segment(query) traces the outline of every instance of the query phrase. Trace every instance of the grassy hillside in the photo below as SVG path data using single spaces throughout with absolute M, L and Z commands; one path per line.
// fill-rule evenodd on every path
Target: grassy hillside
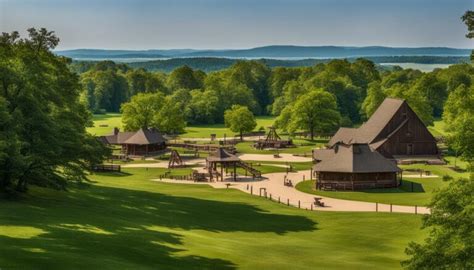
M 3 269 L 235 269 L 400 269 L 399 261 L 405 258 L 404 249 L 410 240 L 420 241 L 426 235 L 419 230 L 421 217 L 407 214 L 310 212 L 280 205 L 265 199 L 251 196 L 235 190 L 218 190 L 204 186 L 157 183 L 149 180 L 155 178 L 161 173 L 161 169 L 128 169 L 121 175 L 93 175 L 93 185 L 71 188 L 68 193 L 34 188 L 26 198 L 14 201 L 3 201 L 0 214 L 0 264 Z

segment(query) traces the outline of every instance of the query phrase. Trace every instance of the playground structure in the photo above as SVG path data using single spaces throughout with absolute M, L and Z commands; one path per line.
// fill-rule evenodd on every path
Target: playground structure
M 206 168 L 209 174 L 209 180 L 212 181 L 215 177 L 217 181 L 224 181 L 224 168 L 227 173 L 228 169 L 232 169 L 231 173 L 233 178 L 233 182 L 237 180 L 237 167 L 244 169 L 244 170 L 255 178 L 261 178 L 261 172 L 242 160 L 236 156 L 228 152 L 224 148 L 220 147 L 216 151 L 206 158 Z M 220 173 L 218 170 L 218 163 L 220 168 Z
M 177 151 L 173 149 L 171 152 L 170 158 L 169 161 L 168 168 L 176 168 L 185 167 L 185 164 L 181 157 Z
M 254 146 L 256 149 L 260 149 L 261 150 L 267 148 L 283 148 L 292 147 L 293 143 L 291 139 L 287 140 L 282 140 L 280 136 L 277 133 L 275 127 L 271 126 L 273 127 L 269 127 L 269 131 L 266 138 L 264 140 L 260 140 L 255 143 Z

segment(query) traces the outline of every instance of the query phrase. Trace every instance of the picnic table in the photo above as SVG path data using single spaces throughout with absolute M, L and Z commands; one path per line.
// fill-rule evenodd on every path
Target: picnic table
M 314 197 L 314 205 L 316 206 L 325 207 L 325 206 L 324 202 L 320 201 L 323 199 L 319 197 Z

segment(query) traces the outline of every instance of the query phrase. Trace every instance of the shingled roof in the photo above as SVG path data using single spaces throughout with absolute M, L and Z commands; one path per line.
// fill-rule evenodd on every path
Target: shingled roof
M 365 123 L 360 127 L 356 129 L 354 128 L 340 128 L 332 138 L 329 142 L 329 145 L 332 146 L 339 142 L 342 142 L 346 144 L 357 143 L 366 143 L 370 144 L 375 143 L 375 140 L 377 137 L 387 125 L 392 118 L 402 106 L 406 102 L 402 99 L 390 98 L 386 98 L 366 123 Z
M 313 158 L 318 162 L 313 167 L 314 171 L 351 173 L 366 173 L 389 172 L 397 172 L 401 171 L 394 162 L 387 159 L 377 152 L 371 149 L 368 144 L 359 144 L 357 143 L 348 145 L 339 143 L 330 149 L 319 149 L 313 151 Z
M 215 152 L 211 153 L 207 158 L 207 161 L 216 162 L 236 162 L 241 161 L 239 160 L 241 159 L 236 156 L 229 153 L 222 148 L 218 148 Z
M 157 144 L 164 143 L 165 140 L 161 133 L 156 130 L 152 129 L 146 129 L 142 128 L 135 132 L 119 132 L 118 129 L 114 129 L 114 134 L 101 137 L 101 140 L 106 142 L 109 144 L 133 144 L 138 145 Z

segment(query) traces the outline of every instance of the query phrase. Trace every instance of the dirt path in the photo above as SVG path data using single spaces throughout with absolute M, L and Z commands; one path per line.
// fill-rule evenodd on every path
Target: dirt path
M 168 180 L 161 180 L 162 182 L 176 183 L 199 184 L 206 184 L 216 188 L 227 188 L 228 183 L 230 188 L 234 188 L 253 195 L 260 196 L 265 196 L 265 191 L 268 198 L 271 196 L 272 200 L 304 209 L 322 211 L 336 211 L 359 212 L 382 212 L 415 213 L 415 206 L 406 206 L 383 204 L 378 204 L 370 202 L 353 201 L 349 200 L 337 199 L 305 193 L 297 190 L 293 187 L 288 187 L 283 185 L 284 180 L 286 173 L 272 173 L 263 175 L 266 179 L 259 181 L 253 181 L 249 178 L 239 178 L 239 182 L 223 182 L 197 183 L 188 181 Z M 304 178 L 309 179 L 310 171 L 302 171 L 288 174 L 288 179 L 292 179 L 294 186 Z M 315 207 L 311 208 L 315 197 L 321 197 L 326 207 Z M 416 212 L 420 214 L 429 214 L 429 209 L 425 207 L 417 207 Z

